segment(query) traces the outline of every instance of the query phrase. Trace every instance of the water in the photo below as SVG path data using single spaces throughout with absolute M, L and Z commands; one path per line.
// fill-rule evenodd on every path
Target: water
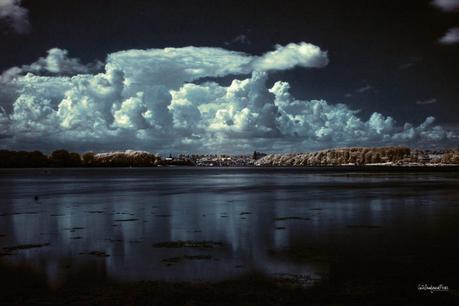
M 123 281 L 153 280 L 176 281 L 215 281 L 237 277 L 244 273 L 255 271 L 271 276 L 300 278 L 307 286 L 325 280 L 337 282 L 399 280 L 414 287 L 417 283 L 441 282 L 450 286 L 456 285 L 455 275 L 459 275 L 459 249 L 455 240 L 459 233 L 459 176 L 457 172 L 352 172 L 344 170 L 301 169 L 207 168 L 146 168 L 142 169 L 20 169 L 0 170 L 0 270 L 27 268 L 43 275 L 50 286 L 58 286 L 69 279 L 86 275 L 94 279 L 111 279 Z M 208 247 L 184 247 L 170 248 L 158 247 L 157 243 L 179 241 L 206 242 Z M 28 247 L 23 249 L 10 249 L 18 246 Z

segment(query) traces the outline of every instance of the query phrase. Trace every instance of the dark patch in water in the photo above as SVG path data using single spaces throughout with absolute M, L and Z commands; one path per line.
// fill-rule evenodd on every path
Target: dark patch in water
M 0 217 L 10 216 L 19 215 L 26 215 L 39 214 L 40 212 L 33 211 L 31 212 L 20 212 L 4 213 L 0 214 Z
M 93 211 L 87 211 L 87 213 L 94 214 L 101 214 L 105 212 L 103 211 L 95 210 Z
M 78 236 L 76 237 L 72 237 L 69 239 L 78 240 L 83 238 L 79 236 Z
M 64 228 L 64 230 L 68 230 L 72 233 L 77 232 L 75 231 L 86 229 L 83 227 L 74 227 L 72 228 Z
M 375 229 L 382 228 L 382 226 L 380 225 L 370 225 L 358 224 L 356 225 L 347 225 L 348 228 L 355 229 Z
M 169 217 L 172 215 L 166 214 L 157 214 L 154 216 L 159 217 Z
M 224 246 L 222 242 L 208 241 L 170 241 L 168 242 L 162 242 L 153 244 L 153 247 L 158 248 L 211 248 Z
M 167 266 L 171 266 L 185 261 L 202 260 L 211 260 L 214 258 L 210 255 L 182 255 L 184 256 L 167 258 L 161 260 L 161 262 L 166 264 Z
M 250 212 L 241 212 L 240 215 L 249 215 L 253 213 Z
M 4 250 L 8 252 L 19 250 L 28 249 L 45 247 L 50 245 L 50 243 L 45 243 L 41 244 L 25 244 L 13 246 L 5 247 L 3 247 Z
M 131 218 L 133 219 L 119 219 L 113 220 L 116 222 L 130 222 L 137 221 L 140 219 Z
M 90 252 L 82 252 L 78 254 L 83 255 L 89 255 L 99 257 L 107 257 L 111 256 L 103 251 L 92 251 Z
M 106 239 L 106 241 L 113 242 L 123 242 L 123 240 L 121 239 Z
M 325 251 L 308 247 L 299 248 L 298 246 L 294 248 L 272 249 L 268 251 L 268 254 L 272 256 L 277 257 L 287 258 L 291 261 L 298 262 L 317 262 L 326 263 L 329 261 L 329 257 Z
M 280 227 L 275 227 L 276 230 L 285 230 L 286 228 L 287 227 L 283 227 L 279 226 Z
M 277 217 L 273 219 L 276 221 L 281 221 L 296 220 L 300 220 L 307 221 L 311 220 L 310 218 L 300 217 Z

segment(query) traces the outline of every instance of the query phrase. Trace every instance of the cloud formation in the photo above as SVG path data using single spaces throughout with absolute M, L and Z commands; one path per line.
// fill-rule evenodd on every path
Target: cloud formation
M 459 12 L 459 0 L 435 0 L 431 3 L 446 12 Z M 445 35 L 439 39 L 439 43 L 447 45 L 451 45 L 459 43 L 459 27 L 455 27 L 450 29 L 449 29 Z
M 424 105 L 437 103 L 437 99 L 435 98 L 431 98 L 433 99 L 421 100 L 416 101 L 416 104 L 420 105 Z
M 455 44 L 459 43 L 459 27 L 456 27 L 451 29 L 441 38 L 439 40 L 440 43 L 448 45 Z
M 299 100 L 290 95 L 290 84 L 278 80 L 273 86 L 268 85 L 269 72 L 297 67 L 322 68 L 328 63 L 327 53 L 310 44 L 300 43 L 277 47 L 274 51 L 258 56 L 216 48 L 193 47 L 119 51 L 108 55 L 103 72 L 90 74 L 92 70 L 75 59 L 69 58 L 65 50 L 53 49 L 35 63 L 17 68 L 14 77 L 4 78 L 3 86 L 9 88 L 9 111 L 0 110 L 0 147 L 51 149 L 62 147 L 79 150 L 145 149 L 162 152 L 178 151 L 201 152 L 248 152 L 253 150 L 282 151 L 295 151 L 335 146 L 362 144 L 432 143 L 454 140 L 456 135 L 434 124 L 434 117 L 428 117 L 419 127 L 409 123 L 400 126 L 391 116 L 374 113 L 367 119 L 359 118 L 358 112 L 343 104 L 331 104 L 323 100 Z M 231 76 L 235 79 L 227 86 L 218 84 L 218 78 Z M 206 78 L 217 80 L 210 82 Z
M 231 45 L 235 44 L 244 45 L 250 45 L 251 43 L 251 42 L 247 35 L 243 34 L 241 34 L 234 37 L 234 38 L 228 41 L 225 41 L 224 44 L 228 46 Z
M 459 0 L 434 0 L 432 3 L 432 4 L 441 9 L 448 12 L 452 11 L 456 11 L 459 10 Z
M 20 67 L 13 67 L 3 72 L 0 76 L 0 83 L 5 83 L 10 82 L 15 78 L 23 75 L 27 73 L 31 73 L 35 75 L 66 76 L 64 75 L 70 76 L 80 74 L 86 74 L 100 71 L 104 65 L 102 62 L 98 61 L 88 64 L 81 64 L 79 59 L 68 57 L 68 51 L 63 49 L 53 48 L 47 51 L 47 56 L 39 58 L 37 61 L 29 65 L 24 65 Z
M 320 68 L 329 64 L 329 60 L 326 52 L 321 51 L 319 47 L 308 43 L 303 42 L 299 44 L 291 43 L 285 46 L 276 45 L 276 50 L 272 51 L 266 53 L 255 61 L 254 66 L 255 70 L 263 71 L 276 70 L 283 70 L 290 69 L 296 66 L 308 68 Z
M 21 7 L 21 0 L 0 0 L 0 21 L 6 24 L 19 34 L 23 34 L 27 32 L 29 28 L 28 12 L 25 8 Z

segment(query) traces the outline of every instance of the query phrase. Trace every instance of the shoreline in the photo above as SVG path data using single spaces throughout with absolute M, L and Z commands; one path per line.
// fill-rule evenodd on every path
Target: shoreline
M 337 170 L 362 171 L 395 171 L 399 170 L 406 171 L 406 170 L 413 171 L 446 171 L 459 170 L 459 165 L 455 164 L 433 164 L 431 165 L 352 165 L 328 165 L 306 166 L 280 165 L 268 165 L 256 166 L 252 165 L 238 166 L 205 166 L 171 165 L 149 166 L 89 166 L 67 167 L 0 167 L 0 170 L 17 170 L 24 169 L 37 170 L 41 169 L 45 170 L 50 169 L 112 169 L 249 169 L 253 170 L 260 169 L 269 169 L 316 170 L 324 170 L 328 171 Z

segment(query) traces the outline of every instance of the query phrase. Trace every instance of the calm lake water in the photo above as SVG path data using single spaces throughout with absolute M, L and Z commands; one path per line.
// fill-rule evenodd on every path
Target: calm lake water
M 26 267 L 44 275 L 51 286 L 57 286 L 70 278 L 87 274 L 94 278 L 121 280 L 214 281 L 236 277 L 244 273 L 255 271 L 271 276 L 297 278 L 309 285 L 324 280 L 339 282 L 353 280 L 360 282 L 401 281 L 415 287 L 418 283 L 437 284 L 442 283 L 454 289 L 459 273 L 459 248 L 456 243 L 459 232 L 459 174 L 455 172 L 382 172 L 310 169 L 232 168 L 134 168 L 130 169 L 20 169 L 0 170 L 0 269 L 18 269 Z

